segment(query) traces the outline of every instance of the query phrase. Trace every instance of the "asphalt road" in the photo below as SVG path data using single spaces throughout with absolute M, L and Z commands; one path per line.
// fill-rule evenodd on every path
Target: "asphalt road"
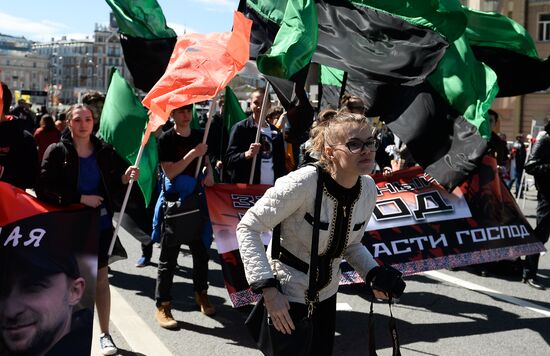
M 549 290 L 540 292 L 520 283 L 520 273 L 512 262 L 503 262 L 486 277 L 482 277 L 469 268 L 453 271 L 446 270 L 429 272 L 407 277 L 407 289 L 400 302 L 393 307 L 393 315 L 396 316 L 402 355 L 550 355 L 550 259 L 548 254 L 541 258 L 539 277 Z M 153 265 L 137 269 L 134 264 L 141 254 L 139 243 L 123 230 L 120 236 L 130 258 L 112 264 L 111 280 L 113 299 L 111 326 L 113 336 L 120 349 L 120 355 L 261 355 L 254 347 L 243 324 L 250 309 L 239 310 L 233 309 L 224 286 L 220 265 L 215 249 L 211 250 L 212 259 L 210 263 L 211 299 L 218 309 L 215 317 L 206 317 L 200 313 L 194 303 L 191 276 L 191 258 L 187 249 L 183 248 L 178 261 L 179 265 L 174 282 L 173 313 L 181 329 L 172 331 L 159 328 L 154 319 L 154 294 L 159 248 L 154 248 Z M 365 291 L 360 285 L 341 288 L 339 295 L 334 355 L 367 355 L 369 302 Z M 376 342 L 379 356 L 392 354 L 388 324 L 389 310 L 387 304 L 374 304 Z M 534 227 L 536 199 L 533 191 L 528 191 L 524 212 Z M 97 355 L 97 337 L 94 336 L 92 354 Z

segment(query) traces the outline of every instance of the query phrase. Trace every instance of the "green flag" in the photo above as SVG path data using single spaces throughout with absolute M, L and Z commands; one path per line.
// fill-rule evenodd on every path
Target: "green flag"
M 150 39 L 169 38 L 176 37 L 176 32 L 167 26 L 165 17 L 160 6 L 156 0 L 106 0 L 107 4 L 111 7 L 115 16 L 121 33 L 129 36 Z
M 241 105 L 236 96 L 228 85 L 225 90 L 223 112 L 223 125 L 229 134 L 233 126 L 240 121 L 246 119 L 246 115 L 242 109 Z
M 101 117 L 100 123 L 99 134 L 105 142 L 113 145 L 118 154 L 131 164 L 135 163 L 148 120 L 147 112 L 134 93 L 133 89 L 117 70 L 113 69 L 111 73 L 111 79 Z M 155 136 L 152 135 L 145 146 L 139 166 L 140 172 L 138 183 L 142 191 L 147 207 L 150 202 L 158 160 Z
M 196 109 L 196 104 L 193 104 L 192 115 L 192 120 L 190 124 L 190 127 L 193 129 L 199 130 L 201 129 L 199 121 L 199 117 L 198 113 Z
M 465 34 L 471 46 L 480 46 L 501 48 L 523 54 L 533 58 L 539 59 L 539 57 L 535 43 L 525 28 L 513 20 L 499 13 L 475 11 L 466 7 L 462 7 L 468 19 L 468 24 Z

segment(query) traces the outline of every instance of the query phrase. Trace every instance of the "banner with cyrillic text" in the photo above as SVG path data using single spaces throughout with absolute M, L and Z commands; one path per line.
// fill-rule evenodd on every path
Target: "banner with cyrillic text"
M 236 234 L 236 227 L 242 217 L 250 207 L 254 205 L 270 186 L 266 185 L 231 184 L 217 184 L 206 189 L 206 194 L 209 212 L 224 278 L 224 282 L 232 302 L 235 307 L 243 306 L 257 301 L 259 297 L 251 291 L 245 277 L 244 267 L 240 256 Z M 266 247 L 271 239 L 271 233 L 262 233 L 261 237 Z
M 398 171 L 389 176 L 374 175 L 378 191 L 376 205 L 367 227 L 363 242 L 379 263 L 390 264 L 407 274 L 446 268 L 450 268 L 514 258 L 544 251 L 543 245 L 534 237 L 532 229 L 510 193 L 499 179 L 494 159 L 486 156 L 476 173 L 452 192 L 447 191 L 419 167 Z M 234 306 L 238 307 L 257 300 L 257 296 L 248 289 L 236 239 L 235 230 L 240 218 L 261 196 L 269 186 L 220 184 L 207 189 L 207 199 L 215 236 L 222 263 L 225 282 Z M 360 278 L 347 263 L 343 263 L 340 284 L 361 282 Z M 269 241 L 269 234 L 263 237 L 266 246 Z
M 407 274 L 446 268 L 452 268 L 513 258 L 545 251 L 544 246 L 534 237 L 532 229 L 509 191 L 500 180 L 494 159 L 486 156 L 476 172 L 450 194 L 418 167 L 400 171 L 388 176 L 374 176 L 378 188 L 377 202 L 366 231 L 363 242 L 379 263 L 390 264 Z M 349 266 L 343 265 L 341 284 L 358 282 L 362 281 Z

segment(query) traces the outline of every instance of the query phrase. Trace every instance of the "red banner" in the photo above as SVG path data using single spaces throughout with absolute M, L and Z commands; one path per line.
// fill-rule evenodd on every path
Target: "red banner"
M 233 305 L 239 307 L 256 301 L 258 296 L 251 292 L 245 277 L 243 264 L 239 253 L 236 235 L 236 226 L 244 214 L 265 192 L 271 186 L 267 185 L 227 184 L 219 184 L 206 188 L 206 194 L 210 217 L 224 277 L 224 281 Z M 269 243 L 271 235 L 265 233 L 262 237 L 265 245 Z
M 446 190 L 418 167 L 397 172 L 388 177 L 380 175 L 374 176 L 378 190 L 377 203 L 368 225 L 363 242 L 379 263 L 390 264 L 407 274 L 438 269 L 456 267 L 507 259 L 544 251 L 544 247 L 533 235 L 533 231 L 510 193 L 499 179 L 494 159 L 486 157 L 476 173 L 451 193 Z M 256 296 L 248 289 L 235 235 L 236 224 L 249 207 L 253 205 L 268 187 L 255 185 L 229 185 L 221 184 L 207 189 L 207 199 L 215 236 L 222 263 L 225 282 L 234 306 L 238 307 L 256 300 Z M 361 282 L 360 278 L 347 264 L 343 263 L 341 284 Z M 266 246 L 270 238 L 267 234 L 263 239 Z

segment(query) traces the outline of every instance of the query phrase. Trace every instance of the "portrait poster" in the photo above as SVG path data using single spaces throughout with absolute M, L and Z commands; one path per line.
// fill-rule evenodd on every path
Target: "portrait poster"
M 20 354 L 77 355 L 90 355 L 91 346 L 97 266 L 97 255 L 99 236 L 99 213 L 97 209 L 86 208 L 81 205 L 73 205 L 63 208 L 45 204 L 24 191 L 4 182 L 0 183 L 0 355 Z

